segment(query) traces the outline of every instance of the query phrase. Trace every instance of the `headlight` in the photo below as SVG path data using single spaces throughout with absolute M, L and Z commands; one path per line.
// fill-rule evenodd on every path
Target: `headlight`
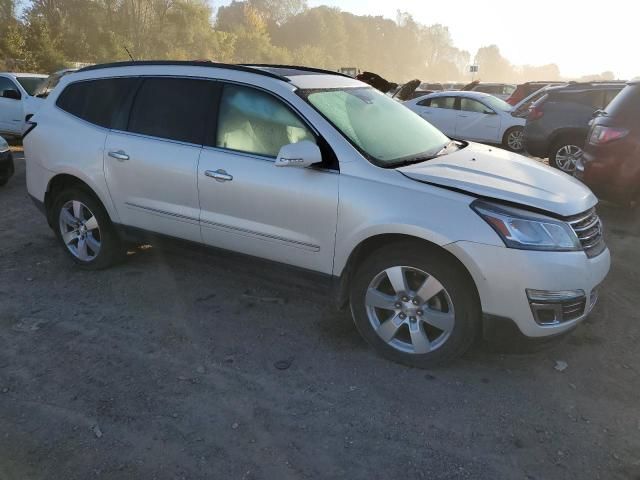
M 8 144 L 6 140 L 4 138 L 0 137 L 0 153 L 3 153 L 9 150 L 10 149 Z
M 475 201 L 471 206 L 497 233 L 509 248 L 552 251 L 575 251 L 583 249 L 573 229 L 565 222 L 542 215 L 507 206 L 498 205 L 482 201 Z

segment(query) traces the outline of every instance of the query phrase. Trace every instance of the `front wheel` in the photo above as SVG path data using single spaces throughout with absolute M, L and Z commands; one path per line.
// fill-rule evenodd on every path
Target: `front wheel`
M 77 188 L 71 188 L 60 193 L 55 199 L 51 213 L 55 232 L 64 249 L 76 264 L 88 269 L 100 269 L 109 267 L 122 259 L 125 253 L 119 238 L 105 209 L 95 196 L 83 189 Z
M 513 127 L 505 132 L 503 141 L 503 145 L 512 151 L 517 152 L 522 152 L 524 149 L 524 134 L 523 136 L 524 129 L 521 127 Z
M 359 332 L 377 352 L 394 361 L 414 367 L 427 368 L 450 361 L 462 355 L 475 340 L 480 322 L 480 309 L 474 285 L 468 275 L 456 261 L 432 248 L 424 248 L 414 243 L 400 243 L 377 250 L 357 269 L 351 289 L 350 304 L 353 317 Z

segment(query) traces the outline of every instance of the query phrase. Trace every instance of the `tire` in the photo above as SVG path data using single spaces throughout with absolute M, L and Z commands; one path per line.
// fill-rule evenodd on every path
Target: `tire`
M 1 178 L 0 181 L 0 187 L 4 186 L 8 183 L 9 179 L 10 178 Z
M 75 187 L 61 191 L 54 200 L 51 211 L 49 212 L 54 231 L 63 249 L 76 264 L 85 269 L 96 270 L 107 268 L 123 260 L 126 252 L 118 235 L 106 211 L 94 194 L 82 188 Z
M 582 155 L 582 146 L 584 143 L 584 138 L 576 136 L 565 137 L 555 141 L 552 145 L 549 155 L 549 165 L 571 175 L 575 170 L 575 162 L 579 155 Z
M 524 152 L 524 140 L 523 136 L 524 128 L 520 126 L 516 126 L 508 129 L 505 133 L 503 139 L 503 146 L 507 149 L 514 152 Z
M 434 248 L 422 246 L 414 242 L 399 242 L 376 250 L 357 268 L 351 285 L 350 296 L 350 307 L 357 329 L 367 342 L 381 355 L 395 362 L 418 368 L 429 368 L 452 361 L 465 353 L 477 337 L 481 323 L 481 310 L 475 286 L 465 269 L 448 255 Z M 398 271 L 403 273 L 404 292 L 392 287 L 400 285 Z M 438 329 L 431 322 L 438 323 Z M 374 305 L 384 305 L 380 309 Z

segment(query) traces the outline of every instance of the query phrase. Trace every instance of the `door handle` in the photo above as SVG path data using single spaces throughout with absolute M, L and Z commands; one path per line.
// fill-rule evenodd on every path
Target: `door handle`
M 130 157 L 124 151 L 120 150 L 118 151 L 112 151 L 108 152 L 109 156 L 120 161 L 124 161 L 129 160 Z
M 233 176 L 229 174 L 224 170 L 223 169 L 219 169 L 215 171 L 208 170 L 204 172 L 205 176 L 212 178 L 219 182 L 233 181 Z
M 468 118 L 468 115 L 458 115 L 458 117 L 463 118 Z

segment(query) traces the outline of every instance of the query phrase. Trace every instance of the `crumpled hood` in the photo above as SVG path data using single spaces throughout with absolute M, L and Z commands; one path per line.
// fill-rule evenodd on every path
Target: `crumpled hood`
M 576 179 L 558 170 L 520 155 L 498 148 L 469 142 L 467 147 L 456 152 L 421 163 L 398 168 L 401 173 L 414 180 L 456 189 L 480 196 L 502 200 L 536 208 L 563 216 L 575 215 L 589 209 L 597 203 L 597 199 L 589 189 Z

